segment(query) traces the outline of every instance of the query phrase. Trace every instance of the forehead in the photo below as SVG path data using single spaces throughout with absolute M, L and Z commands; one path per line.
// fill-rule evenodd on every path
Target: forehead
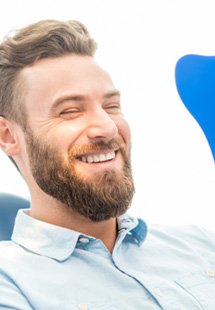
M 23 69 L 21 73 L 21 78 L 24 85 L 24 98 L 27 111 L 30 112 L 29 107 L 32 112 L 38 112 L 47 108 L 62 95 L 78 94 L 86 96 L 101 96 L 105 93 L 112 91 L 114 88 L 111 78 L 95 61 L 93 57 L 88 56 L 70 55 L 59 57 L 60 58 L 50 58 L 41 60 L 30 66 Z

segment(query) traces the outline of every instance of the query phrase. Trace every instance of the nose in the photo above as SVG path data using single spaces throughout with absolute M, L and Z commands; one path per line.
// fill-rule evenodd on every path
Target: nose
M 118 128 L 115 122 L 114 121 L 106 111 L 102 109 L 98 110 L 88 116 L 87 136 L 90 141 L 95 142 L 100 141 L 107 142 L 114 138 L 118 135 Z

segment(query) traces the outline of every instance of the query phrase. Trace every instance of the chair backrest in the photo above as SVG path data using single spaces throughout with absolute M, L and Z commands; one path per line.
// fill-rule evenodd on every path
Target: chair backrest
M 11 194 L 4 193 L 0 193 L 0 240 L 10 240 L 13 229 L 15 218 L 17 213 L 19 209 L 28 208 L 30 207 L 30 202 L 25 199 L 15 195 Z
M 209 143 L 215 161 L 215 56 L 190 55 L 186 55 L 181 58 L 177 61 L 175 72 L 176 84 L 179 95 L 188 110 L 194 117 L 201 127 Z

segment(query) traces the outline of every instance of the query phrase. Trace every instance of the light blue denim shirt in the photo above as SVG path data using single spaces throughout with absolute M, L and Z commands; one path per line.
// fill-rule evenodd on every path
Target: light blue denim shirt
M 122 216 L 118 220 L 119 233 L 112 255 L 101 241 L 89 236 L 64 228 L 55 226 L 29 217 L 24 210 L 19 210 L 11 242 L 0 242 L 0 309 L 14 309 L 25 310 L 29 309 L 44 310 L 54 309 L 61 310 L 98 310 L 112 310 L 116 309 L 125 310 L 156 310 L 160 309 L 171 310 L 215 310 L 215 235 L 194 226 L 179 228 L 154 226 L 148 228 L 144 222 L 127 215 Z

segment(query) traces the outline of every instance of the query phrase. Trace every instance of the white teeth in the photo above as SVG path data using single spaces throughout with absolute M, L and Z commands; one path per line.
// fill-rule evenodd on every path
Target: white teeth
M 106 154 L 95 155 L 83 156 L 81 157 L 81 161 L 90 163 L 97 162 L 102 162 L 114 159 L 115 157 L 115 153 L 116 152 L 112 151 Z
M 94 155 L 93 158 L 94 163 L 95 162 L 99 162 L 100 160 L 98 156 Z
M 92 163 L 94 160 L 93 161 L 93 156 L 87 156 L 87 161 L 88 163 Z
M 81 161 L 86 162 L 86 160 L 87 162 L 86 157 L 82 156 L 81 159 Z
M 99 156 L 99 161 L 101 162 L 106 160 L 106 155 L 102 154 L 100 155 Z
M 113 159 L 115 156 L 115 152 L 113 152 L 115 151 L 111 152 L 106 155 L 106 159 L 109 160 Z

